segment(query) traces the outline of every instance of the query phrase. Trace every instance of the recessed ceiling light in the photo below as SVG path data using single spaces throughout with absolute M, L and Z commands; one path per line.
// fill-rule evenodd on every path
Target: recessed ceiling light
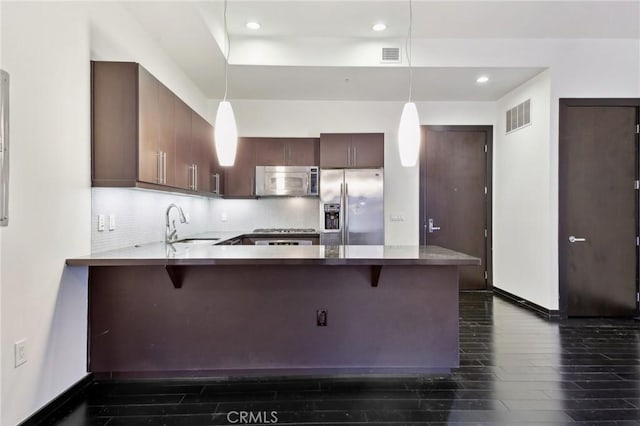
M 378 32 L 383 31 L 387 28 L 385 23 L 377 23 L 375 24 L 374 24 L 372 28 L 373 30 Z
M 251 22 L 247 22 L 246 25 L 247 28 L 253 30 L 257 30 L 261 27 L 259 23 L 254 21 L 249 21 Z
M 477 78 L 476 82 L 479 83 L 485 83 L 489 81 L 489 77 L 487 76 L 481 76 Z

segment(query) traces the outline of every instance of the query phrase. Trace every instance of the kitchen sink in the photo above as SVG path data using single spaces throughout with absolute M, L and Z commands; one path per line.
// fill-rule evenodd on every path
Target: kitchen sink
M 182 239 L 174 242 L 173 244 L 214 244 L 221 238 L 185 238 L 187 239 Z

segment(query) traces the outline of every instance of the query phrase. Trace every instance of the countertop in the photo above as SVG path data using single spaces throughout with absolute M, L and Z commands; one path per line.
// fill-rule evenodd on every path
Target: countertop
M 480 259 L 459 252 L 436 246 L 325 246 L 321 245 L 293 246 L 213 245 L 215 244 L 198 242 L 194 244 L 180 244 L 166 245 L 162 243 L 149 244 L 67 259 L 66 264 L 70 266 L 124 266 L 147 265 L 257 265 L 278 264 L 341 265 L 480 265 Z M 197 238 L 221 238 L 216 242 L 248 234 L 240 232 L 214 232 L 197 235 Z

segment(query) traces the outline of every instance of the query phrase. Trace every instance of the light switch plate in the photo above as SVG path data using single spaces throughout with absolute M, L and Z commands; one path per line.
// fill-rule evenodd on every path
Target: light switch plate
M 390 218 L 392 222 L 404 222 L 404 216 L 401 214 L 391 214 L 391 216 Z
M 26 345 L 27 341 L 26 339 L 21 339 L 23 340 L 16 341 L 14 345 L 14 367 L 18 367 L 27 362 L 27 349 Z
M 116 227 L 115 215 L 111 214 L 110 216 L 109 214 L 109 231 L 113 231 L 117 228 Z

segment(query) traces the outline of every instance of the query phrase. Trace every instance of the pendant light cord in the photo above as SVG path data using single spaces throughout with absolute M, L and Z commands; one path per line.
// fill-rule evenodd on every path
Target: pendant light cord
M 411 102 L 412 96 L 412 68 L 411 59 L 412 37 L 412 23 L 413 19 L 412 0 L 409 0 L 409 27 L 408 34 L 406 42 L 405 51 L 409 68 L 409 88 L 408 101 Z
M 228 29 L 227 24 L 227 0 L 224 0 L 224 27 L 226 40 L 225 71 L 225 89 L 223 101 L 226 101 L 227 97 L 228 85 L 228 66 L 231 46 Z

